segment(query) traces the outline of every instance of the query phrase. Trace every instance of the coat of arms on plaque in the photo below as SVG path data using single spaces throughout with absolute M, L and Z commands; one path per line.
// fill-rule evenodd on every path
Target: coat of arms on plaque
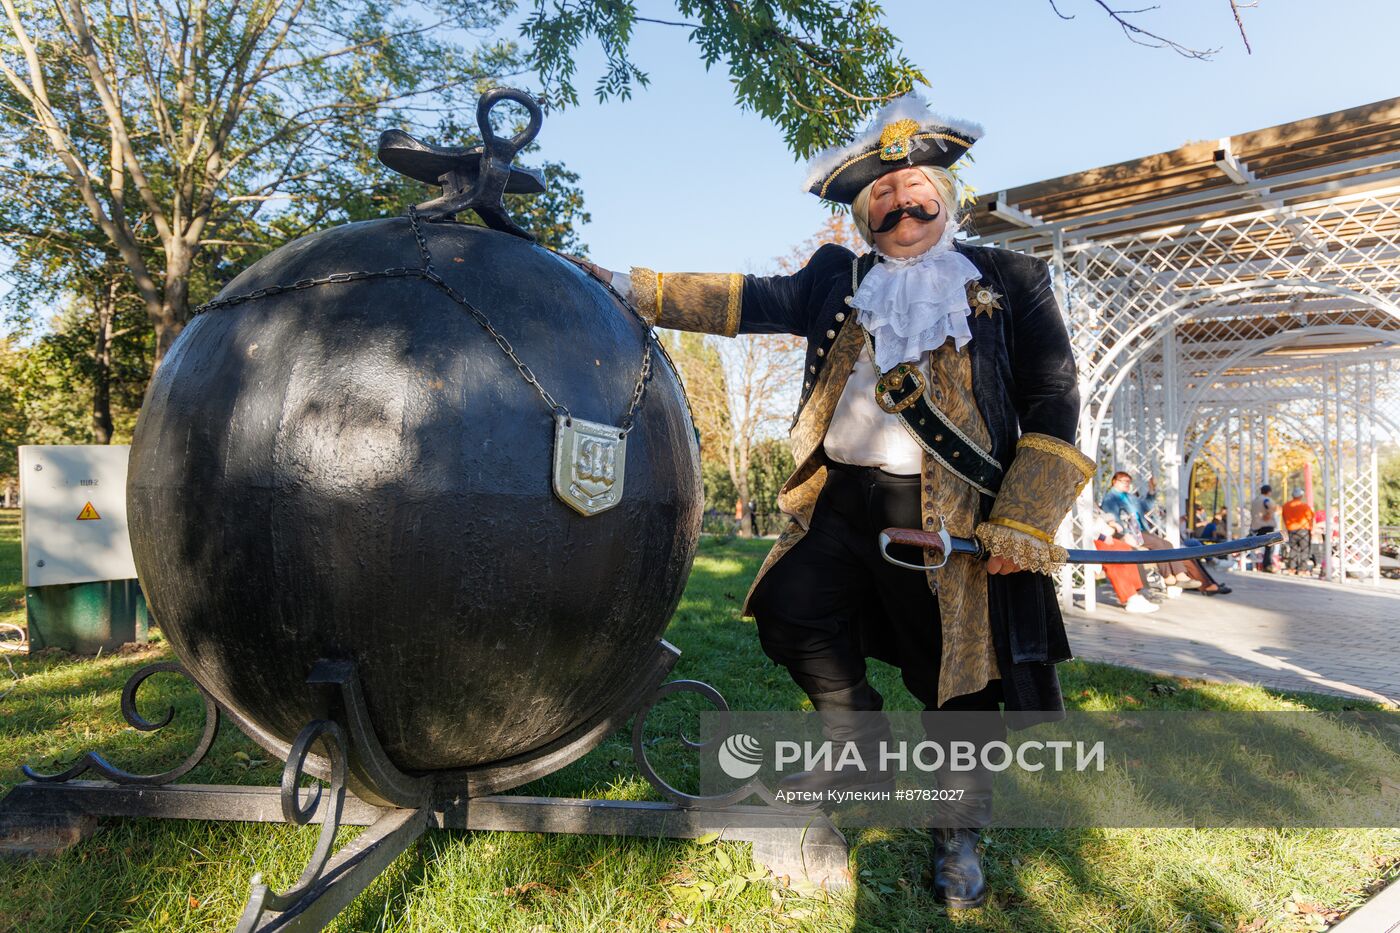
M 619 502 L 622 496 L 625 471 L 626 438 L 619 427 L 572 418 L 558 417 L 556 421 L 553 480 L 554 492 L 569 506 L 585 516 L 593 515 L 611 508 Z

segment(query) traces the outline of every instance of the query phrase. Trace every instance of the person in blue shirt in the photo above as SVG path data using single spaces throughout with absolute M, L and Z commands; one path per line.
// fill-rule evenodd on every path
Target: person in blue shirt
M 1132 475 L 1120 470 L 1112 476 L 1110 489 L 1099 506 L 1108 516 L 1119 522 L 1130 540 L 1151 550 L 1171 549 L 1171 543 L 1150 531 L 1146 516 L 1156 499 L 1155 478 L 1149 477 L 1147 496 L 1139 496 L 1132 491 Z M 1201 579 L 1201 574 L 1190 572 L 1194 569 L 1185 561 L 1160 562 L 1157 566 L 1170 597 L 1179 595 L 1181 589 L 1200 589 L 1206 581 Z
M 1151 508 L 1156 497 L 1155 478 L 1148 478 L 1148 494 L 1142 498 L 1132 492 L 1132 477 L 1128 472 L 1120 471 L 1113 474 L 1109 491 L 1104 497 L 1100 505 L 1102 511 L 1120 524 L 1129 535 L 1141 539 L 1142 533 L 1147 530 L 1146 514 Z

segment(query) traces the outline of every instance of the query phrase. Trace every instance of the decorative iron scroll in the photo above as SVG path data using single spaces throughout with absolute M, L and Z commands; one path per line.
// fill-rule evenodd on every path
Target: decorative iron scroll
M 646 720 L 655 705 L 669 695 L 682 692 L 698 694 L 711 703 L 719 713 L 716 736 L 705 742 L 694 741 L 681 732 L 677 737 L 690 750 L 703 754 L 719 746 L 729 736 L 730 710 L 722 695 L 711 685 L 695 680 L 677 680 L 662 685 L 636 714 L 633 727 L 632 746 L 635 765 L 645 779 L 672 802 L 685 809 L 716 809 L 732 806 L 754 795 L 767 804 L 785 812 L 806 810 L 778 800 L 761 780 L 755 779 L 730 792 L 719 795 L 692 795 L 679 790 L 662 779 L 648 759 L 644 740 Z
M 306 825 L 314 818 L 321 804 L 323 791 L 318 783 L 310 800 L 306 804 L 301 803 L 300 784 L 311 749 L 319 742 L 324 746 L 326 755 L 331 763 L 330 800 L 323 819 L 316 849 L 296 884 L 286 892 L 277 893 L 263 883 L 261 873 L 255 874 L 251 882 L 252 892 L 237 929 L 240 933 L 257 929 L 264 912 L 281 912 L 293 906 L 305 896 L 320 879 L 331 854 L 331 849 L 341 821 L 346 794 L 347 748 L 345 733 L 336 722 L 328 720 L 314 720 L 302 729 L 290 750 L 283 770 L 280 789 L 283 817 L 289 824 Z
M 45 774 L 36 771 L 27 765 L 22 765 L 21 770 L 28 779 L 38 782 L 58 783 L 70 781 L 93 769 L 104 778 L 117 784 L 165 785 L 182 777 L 199 764 L 209 751 L 217 732 L 220 718 L 219 707 L 210 694 L 178 662 L 158 662 L 141 668 L 130 677 L 123 688 L 121 696 L 121 714 L 132 727 L 144 732 L 154 732 L 166 726 L 174 719 L 174 707 L 167 709 L 163 716 L 153 722 L 140 715 L 135 699 L 138 688 L 154 674 L 165 672 L 178 674 L 186 678 L 198 688 L 204 701 L 205 711 L 204 731 L 197 746 L 183 762 L 174 768 L 157 774 L 139 774 L 126 771 L 107 762 L 100 753 L 87 751 L 73 764 L 61 772 Z

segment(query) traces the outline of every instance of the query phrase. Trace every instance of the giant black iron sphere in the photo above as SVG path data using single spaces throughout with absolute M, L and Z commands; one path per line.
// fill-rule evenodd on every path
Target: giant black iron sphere
M 322 711 L 304 681 L 317 658 L 354 660 L 375 728 L 393 763 L 406 770 L 458 769 L 500 761 L 543 746 L 607 707 L 643 676 L 682 591 L 697 541 L 702 498 L 696 437 L 678 378 L 659 351 L 626 453 L 621 504 L 584 518 L 555 497 L 551 487 L 554 420 L 547 406 L 475 318 L 430 281 L 401 274 L 290 290 L 208 311 L 193 320 L 172 347 L 149 388 L 131 448 L 128 501 L 135 566 L 155 617 L 188 670 L 225 705 L 286 743 Z M 421 223 L 436 271 L 454 290 L 485 313 L 549 392 L 577 418 L 617 425 L 628 408 L 647 339 L 644 326 L 602 286 L 550 251 L 505 233 L 453 222 Z M 421 267 L 422 259 L 407 217 L 346 225 L 293 241 L 230 282 L 220 298 L 345 272 Z

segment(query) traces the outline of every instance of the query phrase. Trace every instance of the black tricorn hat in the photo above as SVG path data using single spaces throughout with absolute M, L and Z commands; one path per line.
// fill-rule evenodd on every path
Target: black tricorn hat
M 980 125 L 942 116 L 931 111 L 922 99 L 911 93 L 891 101 L 877 112 L 867 130 L 850 143 L 825 150 L 811 160 L 804 189 L 826 200 L 850 204 L 862 189 L 884 174 L 917 165 L 927 165 L 948 168 L 958 161 L 983 134 Z

